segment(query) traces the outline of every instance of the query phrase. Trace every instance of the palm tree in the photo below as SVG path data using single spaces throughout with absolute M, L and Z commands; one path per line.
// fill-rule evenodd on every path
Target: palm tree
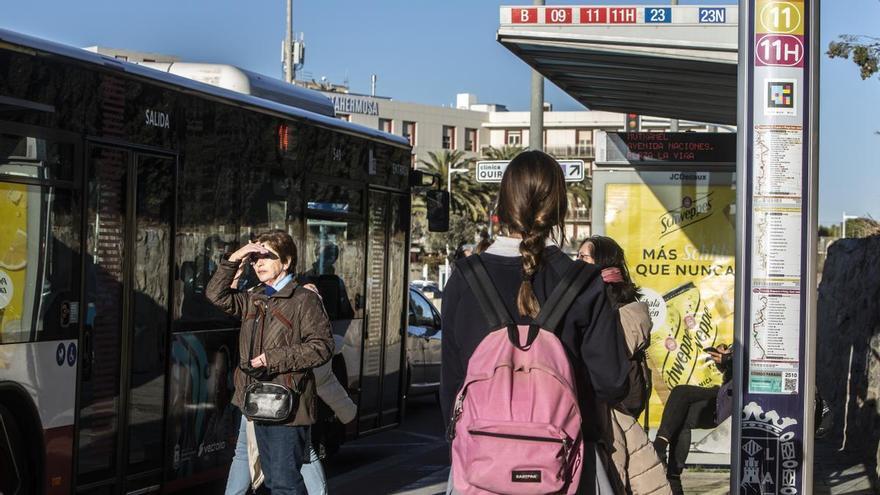
M 579 207 L 583 207 L 589 210 L 592 206 L 592 192 L 591 185 L 592 177 L 588 176 L 582 182 L 573 182 L 567 183 L 567 196 L 569 207 L 569 213 L 570 217 L 575 215 L 575 209 Z M 569 239 L 573 243 L 578 241 L 575 239 Z M 558 160 L 563 158 L 553 156 Z
M 587 178 L 582 182 L 568 183 L 568 198 L 570 207 L 579 206 L 589 208 L 591 207 L 591 202 L 592 196 L 591 191 L 588 186 L 591 179 Z
M 488 214 L 488 206 L 491 202 L 491 195 L 485 186 L 474 181 L 472 174 L 455 174 L 451 175 L 452 183 L 452 194 L 450 198 L 451 208 L 454 212 L 467 217 L 474 221 L 486 221 Z M 471 168 L 474 162 L 473 158 L 466 158 L 464 152 L 459 150 L 444 150 L 440 152 L 428 152 L 429 159 L 418 162 L 428 171 L 439 175 L 442 189 L 447 189 L 448 170 L 455 168 Z
M 523 151 L 527 149 L 516 145 L 504 145 L 499 148 L 488 146 L 482 150 L 483 157 L 488 160 L 510 160 Z

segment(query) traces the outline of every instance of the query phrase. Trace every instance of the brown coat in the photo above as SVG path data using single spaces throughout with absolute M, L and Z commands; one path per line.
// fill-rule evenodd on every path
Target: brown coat
M 283 384 L 301 391 L 299 406 L 291 421 L 285 424 L 292 426 L 311 425 L 316 420 L 316 386 L 312 369 L 325 363 L 332 357 L 333 341 L 329 319 L 317 294 L 301 287 L 292 281 L 270 296 L 266 296 L 262 285 L 248 292 L 243 292 L 229 288 L 239 264 L 223 260 L 208 285 L 205 293 L 210 301 L 228 313 L 242 319 L 242 328 L 239 337 L 239 356 L 240 366 L 246 365 L 250 358 L 265 353 L 268 371 L 274 375 L 272 382 Z M 241 409 L 243 403 L 245 387 L 253 380 L 238 367 L 235 371 L 235 392 L 232 402 Z M 252 337 L 255 337 L 253 356 L 249 356 Z

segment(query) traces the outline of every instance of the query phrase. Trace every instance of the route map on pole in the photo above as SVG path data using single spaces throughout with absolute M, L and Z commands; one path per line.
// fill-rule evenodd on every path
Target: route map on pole
M 740 176 L 743 211 L 740 257 L 744 260 L 738 291 L 737 319 L 741 344 L 737 355 L 739 417 L 735 417 L 731 491 L 743 494 L 798 494 L 811 492 L 812 423 L 808 412 L 814 396 L 812 339 L 815 332 L 815 260 L 812 251 L 815 245 L 815 182 L 817 178 L 815 146 L 809 139 L 817 135 L 815 71 L 817 45 L 813 39 L 817 0 L 749 0 L 740 6 L 741 30 L 740 66 L 745 76 L 740 78 Z
M 799 324 L 791 325 L 792 314 L 768 309 L 772 307 L 791 307 L 799 314 L 802 254 L 803 184 L 802 178 L 804 159 L 803 136 L 803 95 L 795 89 L 804 89 L 803 2 L 757 0 L 755 16 L 756 22 L 754 79 L 761 97 L 753 108 L 753 125 L 751 130 L 754 144 L 752 160 L 752 209 L 755 220 L 751 238 L 754 250 L 761 255 L 752 257 L 751 274 L 752 297 L 769 301 L 765 307 L 752 307 L 751 317 L 753 334 L 764 352 L 750 356 L 748 386 L 750 392 L 777 394 L 798 393 L 797 380 L 799 360 Z M 768 44 L 767 39 L 779 40 L 776 32 L 799 32 L 796 42 Z M 784 372 L 789 379 L 788 385 L 782 380 Z

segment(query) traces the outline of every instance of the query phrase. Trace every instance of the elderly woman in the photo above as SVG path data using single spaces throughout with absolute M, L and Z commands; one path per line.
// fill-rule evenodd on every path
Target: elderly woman
M 283 422 L 274 424 L 256 423 L 254 432 L 261 456 L 261 463 L 266 485 L 273 495 L 306 494 L 306 488 L 300 471 L 308 452 L 309 427 L 316 421 L 316 386 L 312 369 L 325 363 L 331 358 L 333 344 L 330 323 L 318 295 L 293 281 L 291 267 L 296 265 L 297 249 L 290 235 L 282 231 L 273 231 L 264 234 L 236 251 L 220 264 L 206 290 L 207 296 L 214 304 L 242 320 L 239 367 L 235 373 L 235 392 L 233 403 L 243 410 L 245 390 L 249 384 L 259 380 L 283 385 L 299 392 L 298 406 Z M 245 293 L 230 287 L 241 262 L 250 262 L 261 284 Z

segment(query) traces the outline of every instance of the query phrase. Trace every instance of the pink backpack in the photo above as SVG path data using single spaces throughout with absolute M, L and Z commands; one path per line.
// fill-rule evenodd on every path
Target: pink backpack
M 597 271 L 589 269 L 585 263 L 577 262 L 552 293 L 531 325 L 515 325 L 492 282 L 479 256 L 469 256 L 459 266 L 494 331 L 485 337 L 469 360 L 465 380 L 456 398 L 448 431 L 452 446 L 453 485 L 456 491 L 463 494 L 575 494 L 582 471 L 584 450 L 576 385 L 571 365 L 556 331 L 576 296 Z

